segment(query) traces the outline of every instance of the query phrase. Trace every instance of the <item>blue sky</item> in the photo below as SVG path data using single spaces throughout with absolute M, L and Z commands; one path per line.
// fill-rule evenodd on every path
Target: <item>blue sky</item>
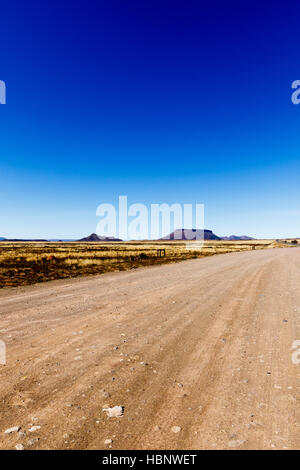
M 7 105 L 0 105 L 0 236 L 13 237 L 79 238 L 97 229 L 96 207 L 101 203 L 116 203 L 119 195 L 128 195 L 128 203 L 205 203 L 205 226 L 219 235 L 242 234 L 268 238 L 300 235 L 300 188 L 299 181 L 300 107 L 291 103 L 291 82 L 300 78 L 298 53 L 299 33 L 299 12 L 292 2 L 281 2 L 281 7 L 270 1 L 219 1 L 213 2 L 191 1 L 76 1 L 69 2 L 12 1 L 2 3 L 1 50 L 0 78 L 7 85 Z

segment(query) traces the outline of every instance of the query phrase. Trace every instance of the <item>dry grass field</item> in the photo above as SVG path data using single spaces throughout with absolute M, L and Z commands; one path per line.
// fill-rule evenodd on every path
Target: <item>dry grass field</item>
M 251 241 L 206 241 L 201 250 L 187 250 L 185 242 L 179 241 L 152 242 L 154 241 L 101 243 L 97 242 L 0 242 L 0 288 L 32 284 L 50 280 L 105 273 L 115 271 L 122 271 L 144 266 L 174 262 L 195 258 L 200 258 L 217 254 L 238 251 L 286 246 L 284 242 L 280 242 L 273 240 L 255 240 Z

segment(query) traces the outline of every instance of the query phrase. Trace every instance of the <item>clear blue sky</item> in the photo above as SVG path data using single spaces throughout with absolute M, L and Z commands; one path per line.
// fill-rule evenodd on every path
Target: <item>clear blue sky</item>
M 299 9 L 294 2 L 248 1 L 125 1 L 13 1 L 1 2 L 0 57 L 0 78 L 7 84 L 7 105 L 0 105 L 0 206 L 0 236 L 15 237 L 77 238 L 95 231 L 98 220 L 94 212 L 101 202 L 115 203 L 119 195 L 128 195 L 129 203 L 205 203 L 206 226 L 219 235 L 244 234 L 260 237 L 300 236 L 300 154 L 300 107 L 291 103 L 291 82 L 300 78 L 299 55 Z

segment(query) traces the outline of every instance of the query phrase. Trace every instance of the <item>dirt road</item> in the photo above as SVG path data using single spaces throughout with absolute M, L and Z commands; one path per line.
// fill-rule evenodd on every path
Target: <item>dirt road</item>
M 285 248 L 220 255 L 203 259 L 87 278 L 80 278 L 0 291 L 0 338 L 6 342 L 8 364 L 0 366 L 0 449 L 10 449 L 21 443 L 27 449 L 93 449 L 110 448 L 105 439 L 112 439 L 111 449 L 300 449 L 300 432 L 299 389 L 300 367 L 292 362 L 292 343 L 300 337 L 300 248 Z M 117 405 L 124 406 L 124 416 L 110 419 L 101 409 Z M 21 425 L 21 431 L 4 435 L 5 429 Z M 31 432 L 31 426 L 40 426 Z

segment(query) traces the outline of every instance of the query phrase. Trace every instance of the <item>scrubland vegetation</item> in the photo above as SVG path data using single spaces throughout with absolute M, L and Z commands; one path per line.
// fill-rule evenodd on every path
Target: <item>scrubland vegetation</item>
M 283 242 L 278 242 L 274 240 L 253 240 L 249 241 L 206 241 L 201 250 L 187 250 L 185 241 L 169 241 L 115 242 L 111 243 L 71 242 L 0 242 L 0 288 L 31 284 L 44 281 L 87 275 L 99 274 L 107 272 L 134 269 L 138 267 L 173 262 L 195 258 L 199 258 L 216 254 L 255 249 L 264 249 L 287 245 Z

